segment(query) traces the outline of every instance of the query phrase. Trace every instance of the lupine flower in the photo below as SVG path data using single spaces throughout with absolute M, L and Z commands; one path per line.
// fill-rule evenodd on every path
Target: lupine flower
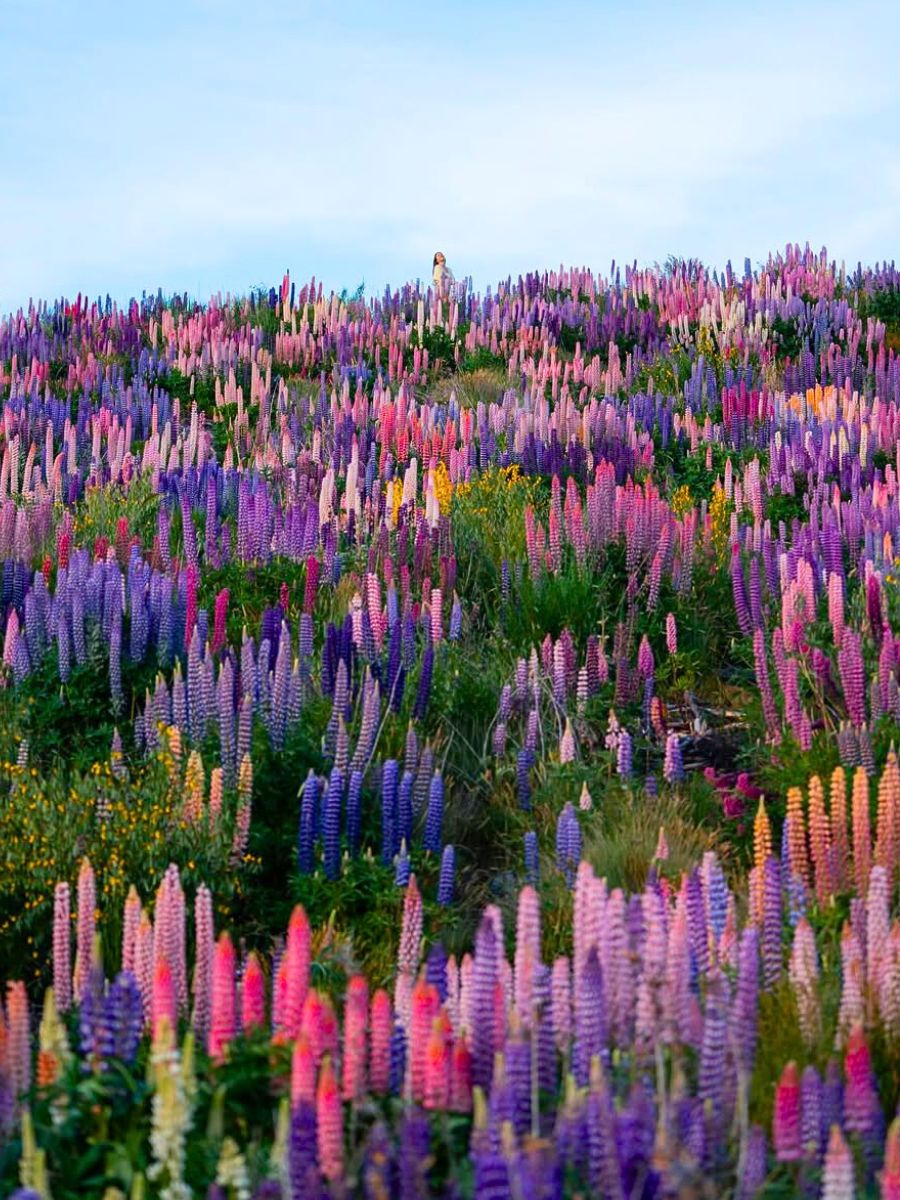
M 833 1125 L 830 1131 L 822 1178 L 822 1200 L 854 1200 L 855 1193 L 853 1160 L 850 1151 L 839 1126 Z
M 779 1161 L 788 1162 L 799 1160 L 802 1156 L 801 1133 L 800 1083 L 796 1063 L 790 1061 L 784 1069 L 776 1089 L 773 1122 L 773 1143 L 776 1157 Z

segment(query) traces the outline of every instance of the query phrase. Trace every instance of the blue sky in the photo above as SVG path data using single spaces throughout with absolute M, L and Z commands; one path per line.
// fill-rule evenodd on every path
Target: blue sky
M 352 289 L 364 278 L 368 293 L 429 272 L 433 251 L 442 248 L 457 275 L 471 274 L 478 286 L 530 269 L 576 264 L 607 271 L 611 260 L 649 263 L 675 253 L 718 264 L 760 259 L 789 240 L 821 245 L 849 264 L 900 257 L 900 74 L 895 68 L 900 22 L 897 0 L 804 3 L 655 2 L 455 0 L 452 4 L 283 0 L 158 0 L 148 5 L 64 0 L 0 0 L 0 312 L 39 296 L 110 293 L 119 300 L 159 287 L 206 296 L 277 281 L 288 266 L 294 277 Z

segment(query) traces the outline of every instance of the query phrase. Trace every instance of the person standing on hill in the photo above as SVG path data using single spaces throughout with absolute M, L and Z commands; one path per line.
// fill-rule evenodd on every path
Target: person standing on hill
M 455 281 L 453 273 L 447 265 L 445 255 L 440 250 L 434 254 L 433 271 L 433 282 L 436 289 L 441 295 L 446 295 L 452 285 Z

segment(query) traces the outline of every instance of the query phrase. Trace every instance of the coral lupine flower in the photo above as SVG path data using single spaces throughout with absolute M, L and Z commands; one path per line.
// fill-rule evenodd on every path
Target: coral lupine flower
M 790 1062 L 785 1066 L 776 1089 L 773 1119 L 773 1143 L 777 1160 L 784 1162 L 796 1161 L 802 1157 L 800 1108 L 800 1081 L 796 1062 Z

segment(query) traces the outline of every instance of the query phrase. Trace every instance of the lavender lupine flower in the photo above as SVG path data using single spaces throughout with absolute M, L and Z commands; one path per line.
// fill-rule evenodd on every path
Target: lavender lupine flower
M 449 641 L 457 641 L 460 639 L 462 630 L 462 608 L 458 597 L 454 592 L 449 628 Z
M 442 906 L 448 906 L 453 902 L 455 863 L 455 851 L 453 846 L 449 844 L 444 847 L 442 856 L 437 898 L 438 904 Z
M 314 844 L 317 831 L 320 783 L 314 773 L 310 771 L 302 789 L 298 844 L 298 869 L 301 874 L 311 874 L 314 869 Z
M 443 782 L 440 772 L 435 772 L 431 781 L 425 831 L 424 844 L 425 850 L 435 854 L 441 853 L 444 796 L 443 791 Z
M 724 1115 L 722 1110 L 725 1090 L 725 1075 L 728 1032 L 727 1027 L 727 1015 L 724 1004 L 724 984 L 720 973 L 717 968 L 710 974 L 704 1016 L 698 1083 L 698 1096 L 710 1105 L 711 1112 L 721 1121 Z
M 680 739 L 676 733 L 670 733 L 667 737 L 665 750 L 664 777 L 669 784 L 681 782 L 684 778 L 684 769 L 683 765 Z
M 333 881 L 339 878 L 341 871 L 340 835 L 341 815 L 341 806 L 344 784 L 343 774 L 336 766 L 331 773 L 325 798 L 323 829 L 323 866 L 326 878 Z
M 430 1128 L 425 1114 L 415 1107 L 409 1107 L 404 1110 L 400 1131 L 400 1141 L 398 1159 L 398 1186 L 396 1194 L 399 1200 L 425 1200 L 429 1192 L 426 1176 L 429 1164 L 430 1136 Z
M 763 870 L 764 874 L 763 887 L 763 922 L 762 955 L 764 987 L 769 990 L 777 981 L 782 970 L 782 920 L 781 871 L 779 862 L 773 855 L 766 859 Z
M 814 1066 L 808 1065 L 803 1071 L 801 1079 L 801 1141 L 805 1158 L 818 1162 L 824 1150 L 824 1133 L 822 1103 L 822 1080 Z
M 742 1174 L 738 1185 L 737 1200 L 755 1200 L 764 1184 L 767 1174 L 767 1140 L 765 1132 L 759 1125 L 753 1125 L 749 1132 Z
M 621 777 L 626 779 L 631 776 L 632 768 L 632 740 L 630 735 L 627 730 L 622 729 L 619 734 L 618 740 L 617 759 L 617 772 Z
M 524 835 L 524 857 L 526 882 L 536 889 L 539 887 L 539 849 L 537 833 L 533 831 L 527 831 Z

